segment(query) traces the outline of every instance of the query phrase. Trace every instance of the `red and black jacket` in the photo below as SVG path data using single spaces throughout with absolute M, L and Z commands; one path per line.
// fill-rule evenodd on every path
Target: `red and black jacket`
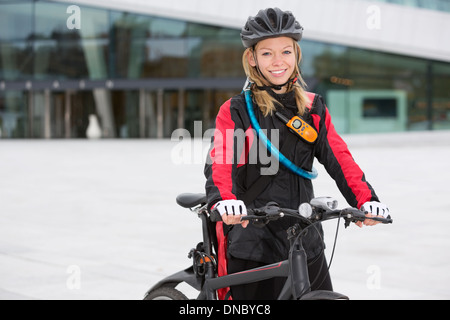
M 205 168 L 206 190 L 209 207 L 222 200 L 240 199 L 259 177 L 262 169 L 274 164 L 266 162 L 267 157 L 260 157 L 262 151 L 268 153 L 259 142 L 252 127 L 246 107 L 244 95 L 240 94 L 225 102 L 221 107 L 216 119 L 216 128 Z M 350 205 L 358 208 L 368 201 L 379 201 L 372 187 L 366 180 L 363 172 L 355 162 L 345 143 L 337 133 L 331 121 L 330 115 L 321 96 L 308 92 L 311 103 L 302 118 L 317 130 L 319 136 L 314 144 L 309 144 L 298 138 L 284 155 L 298 166 L 306 170 L 312 170 L 314 157 L 320 162 L 335 181 L 342 194 Z M 217 224 L 217 234 L 223 257 L 227 254 L 242 259 L 271 263 L 286 259 L 289 247 L 285 231 L 292 223 L 286 218 L 268 224 L 263 228 L 258 228 L 251 225 L 245 229 L 240 226 L 235 226 L 225 235 L 221 223 Z M 249 207 L 263 207 L 267 202 L 275 201 L 282 207 L 297 208 L 301 203 L 310 201 L 314 196 L 312 181 L 294 174 L 280 164 L 276 174 L 264 190 L 252 203 L 248 204 Z M 267 129 L 267 135 L 270 140 L 273 132 L 278 132 L 280 150 L 287 136 L 294 134 L 275 116 L 264 116 L 255 104 L 255 114 L 262 129 Z M 284 106 L 276 106 L 289 119 L 298 113 L 293 92 L 273 96 Z M 315 257 L 324 248 L 320 233 L 309 232 L 303 243 L 309 258 Z M 219 272 L 226 275 L 226 269 Z

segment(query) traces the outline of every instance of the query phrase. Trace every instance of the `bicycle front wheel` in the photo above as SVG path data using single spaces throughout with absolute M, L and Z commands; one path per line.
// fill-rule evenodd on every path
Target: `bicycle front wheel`
M 148 293 L 144 298 L 144 300 L 188 300 L 188 299 L 183 293 L 176 289 L 171 286 L 162 286 Z

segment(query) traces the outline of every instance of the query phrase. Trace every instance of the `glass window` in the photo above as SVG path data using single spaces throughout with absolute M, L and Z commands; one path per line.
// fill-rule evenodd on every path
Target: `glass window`
M 426 129 L 429 123 L 429 114 L 427 110 L 428 84 L 427 61 L 421 59 L 367 50 L 310 41 L 301 42 L 303 57 L 301 67 L 303 75 L 309 85 L 308 90 L 318 93 L 324 96 L 336 127 L 341 133 L 356 132 L 394 131 L 410 129 Z M 381 126 L 375 122 L 384 117 L 391 119 L 389 127 L 386 122 Z
M 376 0 L 374 1 L 389 3 L 414 7 L 432 10 L 436 10 L 441 11 L 450 12 L 450 1 L 448 0 Z
M 192 48 L 191 53 L 192 60 L 190 66 L 190 76 L 213 77 L 245 77 L 245 73 L 242 66 L 242 55 L 244 50 L 239 37 L 234 38 L 208 39 L 197 39 L 198 45 Z M 195 39 L 191 39 L 192 44 Z
M 21 2 L 12 4 L 0 4 L 0 78 L 8 80 L 18 80 L 30 77 L 32 73 L 33 53 L 32 47 L 33 27 L 32 23 L 33 5 L 32 3 Z
M 45 2 L 40 1 L 35 3 L 35 29 L 34 52 L 34 65 L 33 72 L 36 79 L 44 79 L 65 78 L 78 79 L 82 78 L 101 79 L 107 78 L 108 40 L 109 35 L 108 14 L 107 10 L 102 10 L 76 6 L 71 11 L 67 4 Z
M 302 51 L 302 60 L 300 66 L 302 75 L 308 86 L 306 90 L 314 92 L 323 96 L 330 110 L 339 110 L 343 108 L 345 103 L 341 103 L 340 100 L 333 99 L 333 93 L 347 90 L 349 86 L 346 84 L 348 75 L 348 48 L 343 46 L 306 40 L 302 40 L 300 44 Z
M 188 27 L 189 49 L 190 53 L 189 74 L 192 77 L 245 77 L 242 65 L 242 54 L 244 50 L 240 38 L 240 34 L 239 30 L 210 26 L 199 24 L 190 23 Z
M 386 90 L 387 95 L 394 94 L 392 95 L 400 94 L 406 97 L 406 101 L 401 100 L 402 105 L 398 105 L 396 116 L 400 119 L 407 118 L 406 128 L 414 129 L 419 128 L 423 128 L 428 122 L 426 108 L 418 101 L 425 101 L 427 96 L 427 62 L 420 59 L 384 53 L 353 48 L 349 52 L 348 78 L 352 80 L 351 90 Z
M 393 118 L 397 117 L 397 100 L 390 98 L 369 98 L 363 100 L 363 118 Z
M 139 91 L 134 91 L 119 90 L 111 92 L 112 98 L 112 109 L 114 117 L 116 132 L 116 136 L 122 138 L 138 138 L 140 133 L 139 128 L 140 124 L 139 117 Z
M 8 41 L 24 40 L 30 38 L 32 35 L 33 26 L 32 23 L 33 5 L 32 3 L 22 2 L 17 3 L 15 0 L 13 5 L 10 0 L 10 3 L 6 4 L 0 4 L 0 41 Z
M 437 62 L 433 64 L 433 89 L 432 87 L 433 95 L 433 129 L 450 129 L 450 64 Z
M 145 40 L 147 33 L 149 21 L 143 16 L 125 13 L 113 12 L 111 14 L 111 34 L 110 53 L 111 57 L 110 64 L 111 77 L 120 78 L 125 78 L 129 77 L 134 78 L 138 78 L 141 72 L 143 61 L 145 58 Z
M 0 92 L 0 138 L 25 138 L 28 134 L 28 128 L 27 124 L 28 120 L 27 109 L 27 97 L 22 91 L 9 91 L 7 92 Z
M 81 45 L 84 55 L 84 59 L 86 62 L 88 75 L 90 79 L 104 79 L 108 78 L 109 52 L 109 32 L 110 28 L 109 23 L 109 11 L 102 9 L 97 9 L 86 7 L 80 7 L 82 20 L 80 29 Z
M 185 22 L 168 19 L 144 16 L 126 13 L 113 12 L 111 15 L 112 23 L 112 40 L 111 47 L 113 54 L 113 75 L 116 77 L 137 78 L 178 77 L 185 77 L 187 74 L 188 56 L 189 52 L 188 47 L 188 43 L 185 37 L 187 23 Z
M 55 3 L 37 2 L 35 10 L 35 22 L 34 61 L 34 75 L 36 79 L 73 78 L 88 78 L 88 72 L 85 54 L 83 49 L 80 30 L 71 26 L 68 22 L 72 21 L 72 14 L 67 12 L 68 5 Z M 80 11 L 79 18 L 85 20 L 84 13 Z
M 188 62 L 188 53 L 187 44 L 188 46 L 187 40 L 166 38 L 148 38 L 145 42 L 145 48 L 147 49 L 145 59 L 145 63 L 143 64 L 142 77 L 145 78 L 156 78 L 160 77 L 165 78 L 170 78 L 187 77 Z

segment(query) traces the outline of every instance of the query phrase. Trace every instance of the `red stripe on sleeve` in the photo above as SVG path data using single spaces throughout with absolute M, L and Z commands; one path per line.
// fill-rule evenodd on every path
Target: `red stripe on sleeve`
M 372 196 L 372 191 L 364 180 L 364 173 L 363 172 L 354 160 L 349 150 L 347 145 L 337 133 L 331 120 L 331 117 L 326 107 L 325 118 L 325 124 L 327 131 L 327 138 L 330 147 L 344 175 L 344 177 L 349 187 L 355 196 L 357 201 L 357 207 L 359 208 L 366 202 L 371 200 Z
M 221 107 L 216 119 L 216 127 L 214 135 L 214 144 L 211 150 L 210 155 L 212 162 L 212 177 L 214 185 L 218 188 L 222 200 L 236 199 L 236 196 L 232 192 L 233 183 L 232 180 L 232 173 L 234 150 L 234 137 L 233 139 L 235 124 L 231 117 L 230 107 L 231 105 L 231 98 Z

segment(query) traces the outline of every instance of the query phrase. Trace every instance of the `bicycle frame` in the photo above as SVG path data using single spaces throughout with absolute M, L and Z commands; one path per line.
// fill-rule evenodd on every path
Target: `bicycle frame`
M 276 277 L 285 277 L 286 281 L 284 286 L 279 295 L 277 300 L 302 299 L 300 300 L 313 299 L 349 299 L 345 296 L 338 293 L 327 291 L 311 291 L 307 265 L 307 257 L 302 244 L 302 237 L 298 236 L 301 231 L 291 227 L 289 238 L 291 246 L 290 254 L 288 259 L 277 263 L 220 277 L 216 277 L 213 262 L 205 262 L 206 269 L 203 277 L 199 277 L 195 272 L 193 267 L 183 270 L 164 279 L 150 289 L 147 293 L 165 285 L 176 286 L 181 282 L 185 282 L 194 288 L 200 291 L 197 300 L 216 300 L 216 290 L 236 285 L 241 285 L 264 280 Z M 203 248 L 206 255 L 212 256 L 213 251 L 213 247 L 209 229 L 208 230 L 209 216 L 204 206 L 196 209 L 190 209 L 197 213 L 202 222 L 203 240 Z
M 251 283 L 277 277 L 286 277 L 286 282 L 277 300 L 299 299 L 310 291 L 310 285 L 307 267 L 306 254 L 301 243 L 301 239 L 299 239 L 299 245 L 292 252 L 289 259 L 276 263 L 224 276 L 216 278 L 206 279 L 203 290 L 207 293 L 212 292 L 218 289 L 231 286 Z

